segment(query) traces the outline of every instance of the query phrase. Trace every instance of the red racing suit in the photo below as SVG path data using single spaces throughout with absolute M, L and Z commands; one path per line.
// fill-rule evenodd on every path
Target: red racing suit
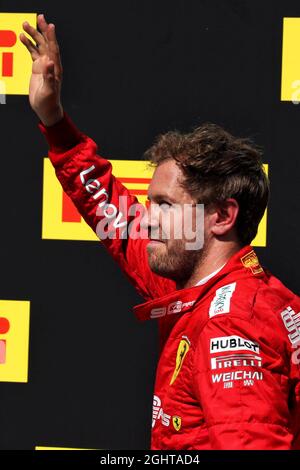
M 146 239 L 108 238 L 102 241 L 146 302 L 133 308 L 139 320 L 158 319 L 160 339 L 160 356 L 157 370 L 153 404 L 152 449 L 206 450 L 213 449 L 300 449 L 300 299 L 270 273 L 262 268 L 252 246 L 247 246 L 233 256 L 218 273 L 203 285 L 177 290 L 174 282 L 154 274 L 147 264 Z M 47 138 L 50 147 L 49 156 L 64 190 L 71 198 L 81 214 L 94 231 L 105 214 L 99 211 L 99 201 L 105 201 L 117 214 L 119 195 L 125 196 L 129 206 L 138 201 L 112 174 L 111 162 L 97 155 L 96 143 L 79 131 L 65 114 L 64 120 L 47 129 L 40 123 L 40 128 Z M 122 213 L 123 219 L 129 223 L 130 217 Z

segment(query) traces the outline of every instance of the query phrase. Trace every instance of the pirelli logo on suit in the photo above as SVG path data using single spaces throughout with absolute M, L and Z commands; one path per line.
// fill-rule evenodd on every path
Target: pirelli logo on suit
M 262 363 L 262 358 L 260 355 L 260 345 L 255 341 L 235 335 L 212 338 L 210 339 L 211 369 L 211 381 L 214 386 L 222 385 L 224 389 L 230 389 L 235 387 L 238 383 L 245 387 L 250 387 L 254 386 L 256 382 L 263 380 Z

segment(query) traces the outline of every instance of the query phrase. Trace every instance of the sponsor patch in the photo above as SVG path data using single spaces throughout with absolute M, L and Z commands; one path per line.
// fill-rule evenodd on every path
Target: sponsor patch
M 211 358 L 211 370 L 222 369 L 240 367 L 262 367 L 262 357 L 252 354 L 230 354 L 232 355 L 220 356 Z
M 244 371 L 225 372 L 212 374 L 211 378 L 213 384 L 223 383 L 223 388 L 233 388 L 236 381 L 242 381 L 242 386 L 253 386 L 256 381 L 263 381 L 263 372 L 259 371 L 248 371 L 242 370 Z
M 282 313 L 281 311 L 281 316 L 285 326 L 288 332 L 288 337 L 290 341 L 293 346 L 298 345 L 300 342 L 300 312 L 296 313 L 289 305 Z
M 171 386 L 175 381 L 180 372 L 182 365 L 186 355 L 189 350 L 190 346 L 190 342 L 188 338 L 185 336 L 183 336 L 180 342 L 177 350 L 176 363 L 175 369 L 172 376 L 170 383 Z
M 166 306 L 154 308 L 151 310 L 150 317 L 152 319 L 160 318 L 167 315 L 170 315 L 179 313 L 184 312 L 190 308 L 195 303 L 195 299 L 187 302 L 177 301 L 171 303 Z
M 259 354 L 260 348 L 258 344 L 248 339 L 233 335 L 234 336 L 228 336 L 213 338 L 210 339 L 210 352 L 213 353 L 228 351 L 239 351 L 248 350 Z
M 260 264 L 257 256 L 255 252 L 253 250 L 241 258 L 241 261 L 243 265 L 247 268 L 251 269 L 252 274 L 256 275 L 264 271 Z
M 230 304 L 232 295 L 236 287 L 236 282 L 230 284 L 220 287 L 222 288 L 217 289 L 216 292 L 215 296 L 211 303 L 209 311 L 209 317 L 211 318 L 219 314 L 229 313 L 230 309 Z
M 167 427 L 171 424 L 170 423 L 171 416 L 163 412 L 161 401 L 159 397 L 155 395 L 154 395 L 153 399 L 152 420 L 152 428 L 154 428 L 156 421 L 161 420 L 162 424 Z
M 172 419 L 173 426 L 176 431 L 179 431 L 180 430 L 182 421 L 180 417 L 178 416 L 173 416 Z

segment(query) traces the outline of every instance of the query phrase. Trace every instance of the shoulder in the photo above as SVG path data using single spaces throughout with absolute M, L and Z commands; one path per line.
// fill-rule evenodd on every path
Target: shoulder
M 267 311 L 279 312 L 284 309 L 290 304 L 300 311 L 300 298 L 286 287 L 283 283 L 274 276 L 270 276 L 263 279 L 254 277 L 245 279 L 237 279 L 236 281 L 227 283 L 225 281 L 222 286 L 218 286 L 210 291 L 209 304 L 207 310 L 207 320 L 225 315 L 233 317 L 237 316 L 246 320 L 250 320 L 256 317 L 265 316 Z
M 240 337 L 253 340 L 260 344 L 265 343 L 266 347 L 271 343 L 274 347 L 283 352 L 290 348 L 289 329 L 293 328 L 294 332 L 299 334 L 296 340 L 300 340 L 300 320 L 297 328 L 297 316 L 300 311 L 300 300 L 298 296 L 288 289 L 276 278 L 268 279 L 259 279 L 254 277 L 247 279 L 238 279 L 233 282 L 226 283 L 213 289 L 206 303 L 202 305 L 202 319 L 201 326 L 198 330 L 198 335 L 214 337 Z

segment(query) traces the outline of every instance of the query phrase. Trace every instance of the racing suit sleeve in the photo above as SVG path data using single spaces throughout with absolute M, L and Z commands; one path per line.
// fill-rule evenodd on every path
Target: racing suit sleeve
M 288 406 L 290 389 L 288 374 L 289 367 L 286 363 L 286 356 L 283 350 L 275 345 L 276 337 L 272 335 L 271 327 L 259 332 L 257 328 L 247 319 L 226 315 L 221 315 L 209 320 L 202 331 L 195 352 L 193 378 L 195 389 L 195 394 L 203 409 L 204 417 L 208 430 L 211 448 L 215 450 L 286 450 L 292 448 L 293 433 L 291 429 L 290 411 Z
M 147 238 L 138 238 L 124 237 L 123 229 L 131 225 L 138 234 L 141 212 L 128 215 L 128 209 L 139 202 L 137 198 L 131 194 L 123 184 L 113 176 L 111 163 L 103 157 L 97 155 L 97 146 L 93 140 L 78 130 L 69 117 L 65 114 L 63 119 L 52 127 L 46 127 L 40 122 L 39 127 L 49 143 L 49 157 L 55 169 L 57 177 L 66 193 L 72 200 L 81 215 L 98 236 L 115 228 L 115 235 L 111 237 L 103 235 L 102 242 L 111 255 L 117 262 L 125 274 L 134 285 L 139 293 L 147 300 L 159 297 L 175 289 L 175 283 L 153 273 L 148 264 L 146 248 Z M 120 195 L 123 202 L 120 208 Z

